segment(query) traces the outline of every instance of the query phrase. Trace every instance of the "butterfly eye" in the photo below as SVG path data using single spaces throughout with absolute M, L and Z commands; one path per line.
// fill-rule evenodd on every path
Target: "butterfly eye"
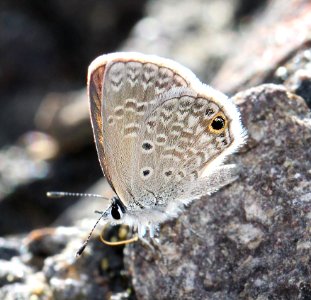
M 209 126 L 209 130 L 213 133 L 217 133 L 218 134 L 223 132 L 227 125 L 226 123 L 226 119 L 223 114 L 217 114 L 212 120 Z
M 114 200 L 111 206 L 111 214 L 112 218 L 116 220 L 120 220 L 122 217 L 125 211 L 123 207 L 122 207 L 119 199 L 114 199 Z
M 114 217 L 112 218 L 117 220 L 121 219 L 121 217 L 120 213 L 118 209 L 118 206 L 114 205 L 113 205 L 111 209 L 111 216 Z

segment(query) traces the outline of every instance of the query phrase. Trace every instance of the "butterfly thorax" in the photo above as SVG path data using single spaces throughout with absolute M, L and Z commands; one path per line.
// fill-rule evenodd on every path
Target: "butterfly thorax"
M 171 204 L 165 199 L 160 199 L 151 193 L 147 194 L 147 193 L 141 198 L 132 198 L 127 201 L 127 205 L 124 204 L 121 199 L 117 196 L 112 198 L 112 203 L 110 209 L 110 214 L 112 218 L 111 224 L 119 224 L 123 223 L 137 229 L 140 237 L 144 236 L 147 230 L 149 230 L 149 234 L 153 235 L 155 230 L 158 226 L 158 225 L 166 220 L 176 216 L 180 209 L 176 208 L 176 202 L 171 200 Z

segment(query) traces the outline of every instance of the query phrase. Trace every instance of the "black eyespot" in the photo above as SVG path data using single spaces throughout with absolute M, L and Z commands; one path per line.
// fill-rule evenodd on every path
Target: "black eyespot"
M 147 151 L 152 149 L 153 147 L 149 142 L 145 142 L 142 144 L 142 148 Z
M 207 108 L 205 112 L 205 115 L 210 116 L 214 114 L 214 112 L 211 108 Z
M 172 171 L 167 171 L 163 173 L 166 174 L 164 175 L 168 177 L 172 175 Z
M 141 168 L 139 172 L 140 178 L 144 180 L 147 180 L 152 176 L 153 172 L 153 168 L 152 168 L 149 166 L 145 166 Z
M 116 220 L 122 219 L 121 218 L 121 216 L 119 211 L 118 206 L 117 204 L 113 204 L 111 210 L 111 216 Z
M 225 124 L 225 119 L 224 121 L 223 117 L 219 116 L 217 117 L 212 121 L 211 125 L 214 130 L 220 130 L 224 128 Z
M 143 176 L 148 176 L 150 174 L 150 170 L 143 170 Z

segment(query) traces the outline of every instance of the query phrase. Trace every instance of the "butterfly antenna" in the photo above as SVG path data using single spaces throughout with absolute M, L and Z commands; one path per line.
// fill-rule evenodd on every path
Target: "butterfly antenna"
M 65 192 L 61 191 L 50 191 L 45 195 L 50 198 L 60 198 L 68 196 L 73 197 L 86 197 L 99 198 L 107 200 L 109 200 L 109 198 L 103 196 L 98 194 L 80 193 Z
M 76 253 L 76 256 L 77 258 L 82 254 L 86 247 L 93 233 L 93 232 L 101 219 L 102 219 L 106 212 L 102 212 L 101 216 L 100 216 L 91 230 L 87 238 L 79 249 Z

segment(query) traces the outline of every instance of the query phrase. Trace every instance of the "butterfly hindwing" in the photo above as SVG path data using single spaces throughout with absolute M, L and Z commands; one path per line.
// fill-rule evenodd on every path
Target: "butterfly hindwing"
M 164 93 L 161 97 L 166 99 L 159 99 L 159 105 L 146 117 L 144 130 L 139 143 L 148 142 L 154 147 L 154 151 L 148 155 L 154 154 L 154 159 L 147 161 L 146 154 L 140 156 L 138 170 L 149 169 L 151 174 L 145 180 L 145 185 L 139 177 L 136 181 L 139 187 L 148 185 L 153 194 L 158 195 L 160 204 L 167 205 L 167 201 L 173 201 L 177 191 L 175 190 L 180 187 L 180 182 L 192 182 L 197 180 L 203 169 L 230 146 L 233 141 L 229 128 L 231 120 L 225 114 L 221 107 L 210 98 L 199 95 L 190 89 L 181 89 Z M 220 118 L 223 122 L 223 127 L 219 128 L 214 124 L 216 118 Z

